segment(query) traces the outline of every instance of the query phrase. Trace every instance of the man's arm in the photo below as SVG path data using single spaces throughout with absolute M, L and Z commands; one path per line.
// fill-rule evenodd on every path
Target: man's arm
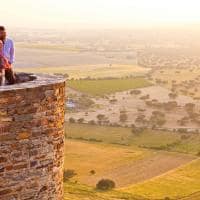
M 9 60 L 10 64 L 12 64 L 14 63 L 15 53 L 14 44 L 12 40 L 11 42 L 10 53 L 10 62 Z

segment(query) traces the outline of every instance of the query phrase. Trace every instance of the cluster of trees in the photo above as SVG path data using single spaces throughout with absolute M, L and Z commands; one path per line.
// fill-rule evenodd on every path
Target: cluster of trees
M 159 111 L 153 111 L 152 114 L 148 120 L 144 114 L 139 114 L 136 119 L 135 122 L 139 125 L 145 127 L 149 127 L 151 126 L 152 128 L 164 126 L 163 125 L 166 123 L 165 114 Z
M 189 123 L 191 122 L 200 125 L 200 114 L 196 109 L 196 107 L 194 103 L 189 103 L 185 105 L 185 110 L 187 114 L 187 116 L 183 116 L 180 120 L 177 121 L 179 125 L 184 126 L 185 126 Z
M 175 101 L 164 102 L 162 103 L 157 101 L 159 100 L 154 99 L 150 101 L 147 101 L 145 102 L 147 106 L 153 107 L 159 109 L 163 109 L 167 111 L 173 110 L 177 108 L 178 107 L 178 103 Z
M 136 90 L 131 90 L 130 93 L 132 95 L 140 95 L 141 93 L 141 91 L 139 90 L 134 89 Z

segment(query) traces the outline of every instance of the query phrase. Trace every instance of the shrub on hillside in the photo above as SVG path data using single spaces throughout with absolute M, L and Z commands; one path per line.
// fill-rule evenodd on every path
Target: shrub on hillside
M 80 120 L 79 118 L 77 122 L 79 123 L 83 123 L 84 122 L 84 118 L 80 118 Z
M 96 125 L 96 122 L 93 120 L 91 120 L 87 123 L 91 125 Z
M 197 154 L 198 157 L 200 157 L 200 150 Z
M 80 106 L 79 107 L 83 109 L 87 109 L 94 105 L 94 101 L 88 97 L 84 95 L 82 95 L 78 100 L 76 103 Z
M 190 138 L 192 136 L 188 135 L 182 135 L 181 138 L 181 140 L 186 140 Z
M 115 189 L 115 182 L 109 179 L 103 179 L 99 181 L 96 186 L 96 189 L 100 190 L 104 190 L 104 191 L 113 189 L 114 187 Z
M 137 95 L 141 94 L 141 91 L 139 90 L 131 90 L 130 93 L 132 95 Z
M 91 170 L 90 173 L 91 175 L 95 175 L 96 173 L 96 171 L 95 170 Z
M 175 99 L 178 95 L 176 93 L 172 92 L 173 93 L 169 93 L 169 97 L 173 99 Z
M 121 111 L 120 114 L 120 122 L 122 122 L 122 123 L 127 121 L 128 120 L 128 116 L 125 111 Z
M 105 119 L 105 115 L 103 114 L 98 114 L 97 117 L 98 120 L 101 121 Z
M 187 128 L 180 128 L 176 130 L 178 131 L 176 132 L 183 133 L 187 133 L 187 131 L 188 133 Z
M 70 117 L 72 118 L 69 118 L 69 122 L 71 123 L 75 123 L 76 122 L 74 118 Z
M 144 128 L 140 127 L 134 127 L 136 128 L 132 128 L 131 132 L 136 136 L 139 136 L 144 130 Z
M 63 175 L 64 181 L 69 181 L 69 179 L 70 179 L 77 175 L 77 174 L 74 170 L 70 169 L 66 170 L 65 170 Z
M 109 100 L 110 103 L 113 104 L 117 102 L 117 99 L 113 99 Z

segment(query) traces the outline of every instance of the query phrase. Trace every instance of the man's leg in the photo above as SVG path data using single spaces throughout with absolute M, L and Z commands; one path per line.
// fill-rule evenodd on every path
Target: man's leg
M 0 87 L 2 85 L 3 77 L 3 72 L 1 68 L 0 70 Z
M 5 72 L 5 77 L 9 85 L 15 84 L 16 80 L 16 78 L 12 69 L 6 69 Z

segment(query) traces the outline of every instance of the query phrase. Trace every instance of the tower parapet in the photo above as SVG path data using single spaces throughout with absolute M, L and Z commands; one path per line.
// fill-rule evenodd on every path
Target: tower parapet
M 23 74 L 23 79 L 29 81 L 13 85 L 0 87 L 0 200 L 26 200 L 30 199 L 41 200 L 61 200 L 63 197 L 63 173 L 64 151 L 64 116 L 65 94 L 65 81 L 62 77 L 47 75 L 29 75 Z

